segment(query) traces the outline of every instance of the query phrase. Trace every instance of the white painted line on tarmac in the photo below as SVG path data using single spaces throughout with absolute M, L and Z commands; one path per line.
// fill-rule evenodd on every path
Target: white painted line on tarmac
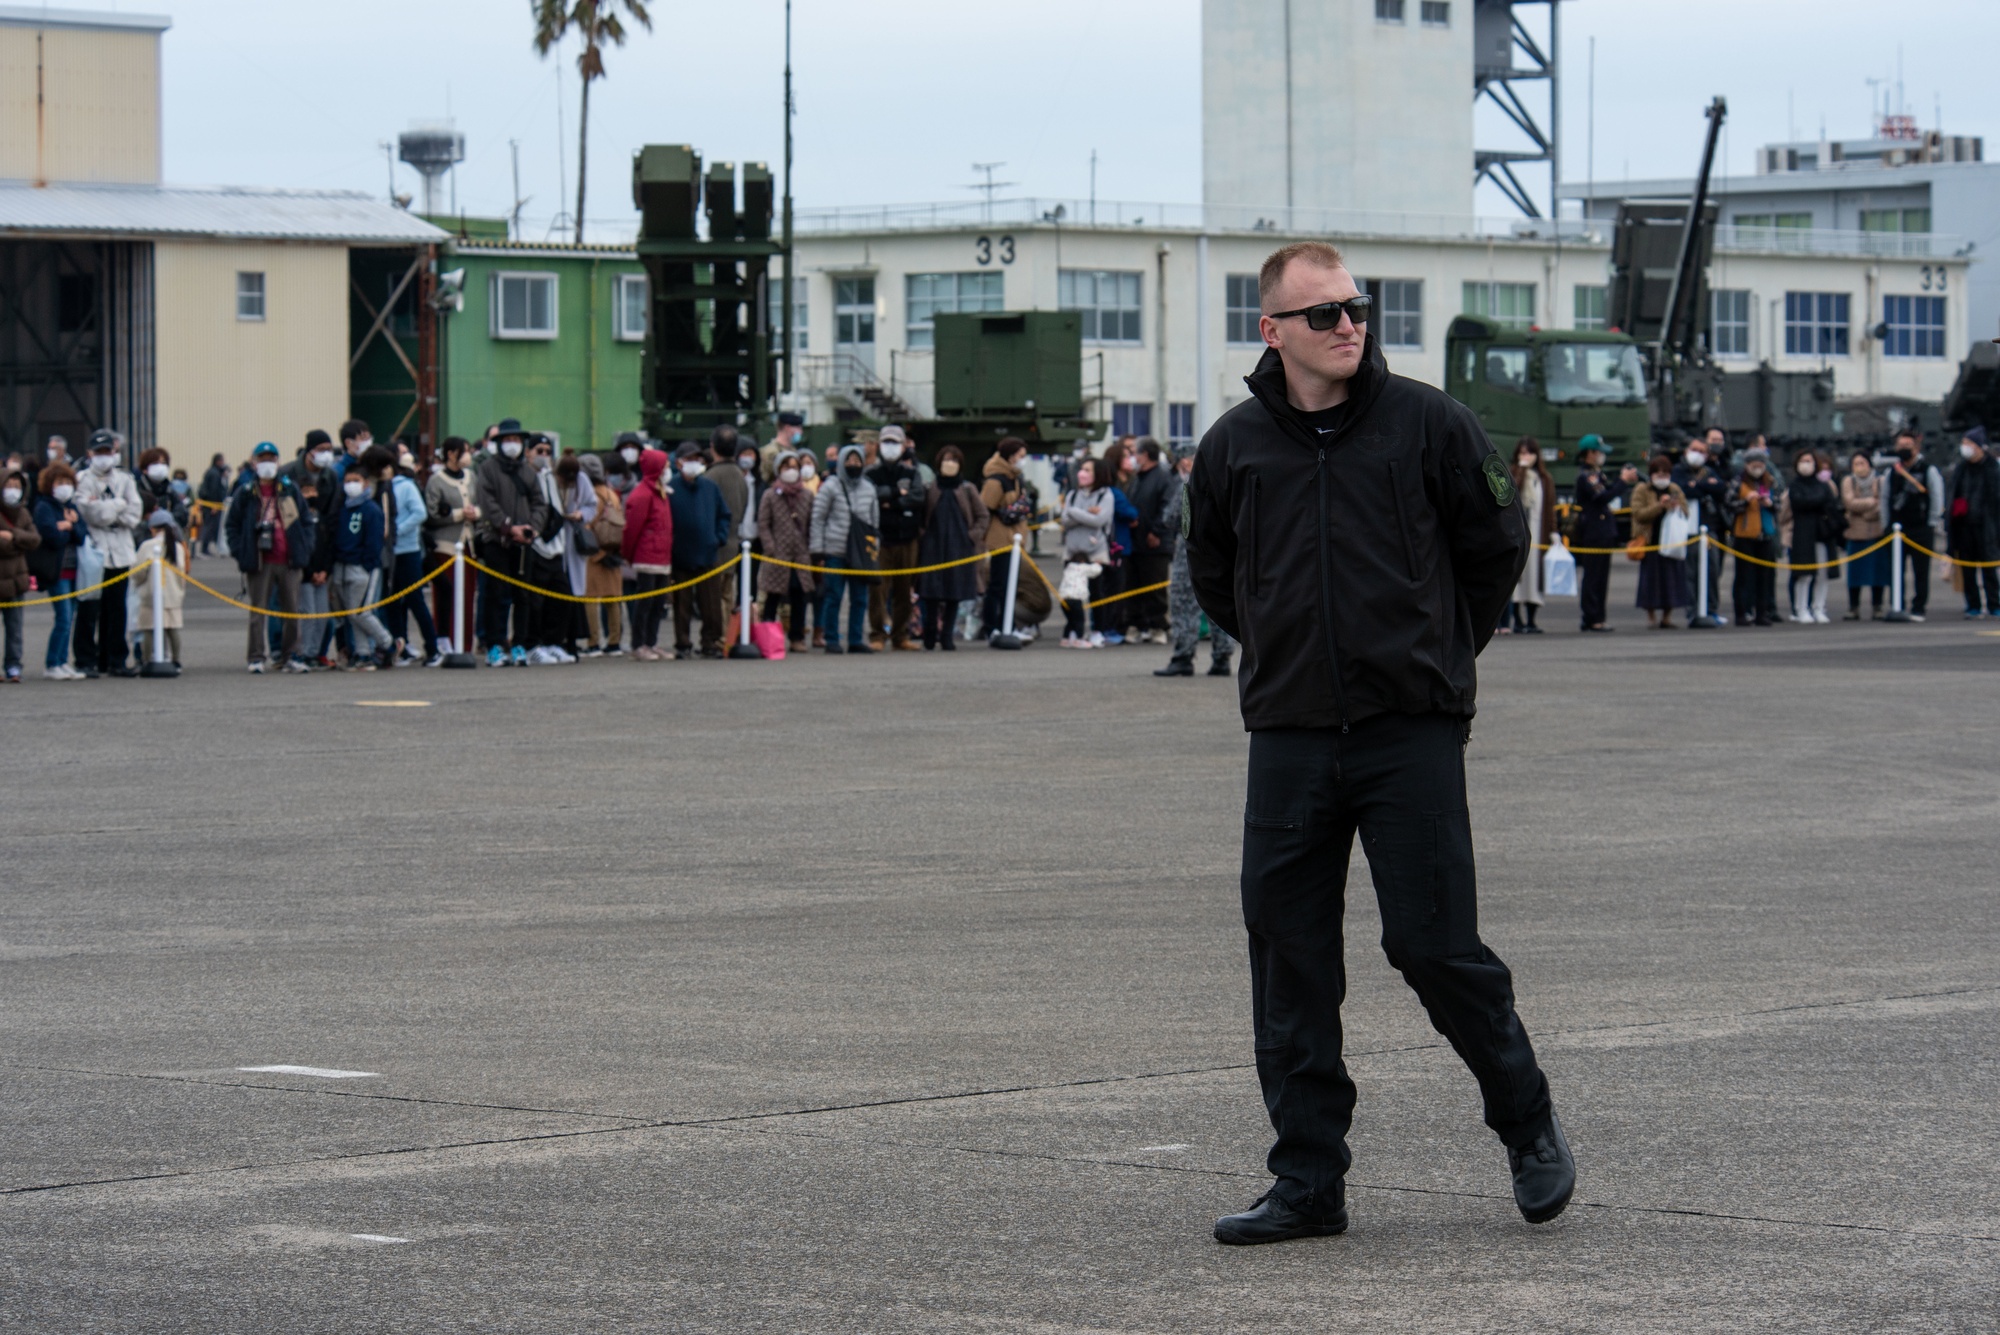
M 404 708 L 431 707 L 433 702 L 426 700 L 358 700 L 353 702 L 357 707 Z
M 1177 1153 L 1185 1151 L 1191 1147 L 1186 1144 L 1165 1144 L 1138 1148 L 1132 1153 Z
M 249 1066 L 236 1068 L 239 1072 L 283 1074 L 331 1079 L 379 1078 L 379 1073 L 285 1064 Z
M 349 1235 L 354 1239 L 366 1242 L 382 1244 L 410 1244 L 411 1239 L 386 1235 L 363 1233 L 354 1233 Z

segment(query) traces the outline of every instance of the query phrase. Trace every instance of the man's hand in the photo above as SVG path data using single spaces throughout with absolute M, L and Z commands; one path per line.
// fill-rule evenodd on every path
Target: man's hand
M 1635 483 L 1638 479 L 1638 471 L 1636 466 L 1629 463 L 1623 466 L 1620 476 L 1622 481 L 1628 484 Z
M 327 580 L 327 572 L 321 572 L 311 573 L 310 582 L 316 586 L 320 586 L 325 584 Z
M 1160 545 L 1160 540 L 1157 534 L 1148 533 L 1146 536 L 1146 543 L 1149 548 L 1158 548 Z
M 533 530 L 531 526 L 523 524 L 510 526 L 507 530 L 515 542 L 522 544 L 527 544 L 532 540 Z

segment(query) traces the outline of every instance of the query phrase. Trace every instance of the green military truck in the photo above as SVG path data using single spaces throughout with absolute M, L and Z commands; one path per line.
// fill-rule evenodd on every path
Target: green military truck
M 1652 437 L 1646 368 L 1636 341 L 1621 333 L 1506 328 L 1489 318 L 1464 314 L 1454 319 L 1447 332 L 1446 391 L 1473 411 L 1500 452 L 1511 459 L 1515 439 L 1534 436 L 1556 484 L 1566 491 L 1574 484 L 1576 445 L 1585 434 L 1595 434 L 1606 444 L 1608 466 L 1643 461 Z

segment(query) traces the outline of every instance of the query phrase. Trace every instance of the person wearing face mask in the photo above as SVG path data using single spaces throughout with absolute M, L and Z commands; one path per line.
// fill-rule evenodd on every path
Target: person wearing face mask
M 128 572 L 132 564 L 136 547 L 134 532 L 144 515 L 133 476 L 116 465 L 125 442 L 122 436 L 106 428 L 92 432 L 87 448 L 89 467 L 79 480 L 75 503 L 84 518 L 90 540 L 103 557 L 102 579 L 111 580 Z M 84 616 L 95 610 L 95 673 L 128 678 L 138 676 L 138 670 L 126 663 L 125 602 L 122 589 L 112 588 L 96 599 L 94 608 L 85 608 Z M 91 665 L 85 665 L 86 676 L 91 674 Z
M 815 496 L 808 539 L 813 561 L 825 570 L 820 618 L 827 654 L 874 652 L 864 639 L 868 580 L 846 575 L 851 542 L 857 535 L 857 524 L 863 533 L 879 529 L 878 493 L 864 478 L 865 456 L 860 444 L 849 443 L 839 447 L 837 472 L 826 480 Z M 846 642 L 844 651 L 840 631 L 840 612 L 843 596 L 848 604 Z
M 726 543 L 733 549 L 743 536 L 746 518 L 754 520 L 754 502 L 749 475 L 736 464 L 741 437 L 736 427 L 724 424 L 711 430 L 708 454 L 703 475 L 723 498 L 729 513 L 729 537 Z M 735 585 L 731 582 L 730 589 L 722 591 L 725 604 L 733 604 Z
M 252 477 L 237 488 L 227 506 L 224 523 L 227 544 L 246 583 L 246 602 L 258 610 L 249 615 L 246 668 L 253 674 L 263 674 L 269 665 L 297 673 L 307 670 L 306 656 L 300 652 L 300 627 L 318 624 L 277 617 L 278 651 L 272 653 L 265 609 L 299 612 L 302 571 L 312 563 L 319 544 L 319 515 L 291 478 L 280 473 L 276 444 L 262 441 L 251 453 Z
M 1026 454 L 1026 442 L 1012 436 L 1001 439 L 982 469 L 981 499 L 989 513 L 990 521 L 982 544 L 992 557 L 985 569 L 985 592 L 982 614 L 981 635 L 990 641 L 1004 625 L 1004 602 L 1013 538 L 1024 535 L 1033 516 L 1033 506 L 1022 485 L 1021 467 Z
M 31 557 L 39 548 L 43 539 L 27 502 L 27 479 L 24 472 L 16 467 L 0 478 L 0 603 L 20 601 L 30 596 Z M 0 608 L 0 625 L 4 625 L 4 680 L 8 685 L 21 682 L 24 632 L 23 607 Z
M 577 456 L 582 485 L 590 490 L 592 513 L 585 525 L 590 541 L 577 546 L 594 546 L 596 550 L 583 553 L 583 595 L 592 598 L 617 598 L 622 591 L 624 508 L 620 495 L 610 486 L 603 458 L 594 454 Z M 618 602 L 575 605 L 583 627 L 581 656 L 590 657 L 622 655 L 623 604 Z M 613 462 L 622 464 L 624 460 L 613 454 Z
M 423 487 L 424 531 L 425 535 L 424 574 L 452 563 L 457 548 L 462 544 L 470 555 L 478 510 L 471 498 L 473 483 L 467 467 L 471 452 L 470 441 L 456 435 L 445 438 L 438 455 L 442 465 L 434 469 Z M 449 571 L 430 581 L 435 632 L 439 638 L 449 638 L 465 653 L 472 652 L 472 625 L 474 599 L 471 571 L 465 581 L 465 605 L 454 607 L 456 581 Z
M 474 527 L 479 562 L 502 575 L 524 580 L 524 553 L 549 524 L 550 516 L 536 479 L 526 468 L 527 433 L 518 419 L 508 417 L 495 425 L 494 452 L 481 462 L 475 474 L 474 504 L 479 514 Z M 527 666 L 531 630 L 525 590 L 500 578 L 481 580 L 482 635 L 487 647 L 489 666 Z
M 568 594 L 567 552 L 569 547 L 569 524 L 554 471 L 554 441 L 544 433 L 530 434 L 523 468 L 550 518 L 522 555 L 524 577 L 533 587 L 522 592 L 528 665 L 560 665 L 576 662 L 571 611 L 574 605 L 561 595 Z
M 1706 525 L 1711 534 L 1720 535 L 1728 531 L 1732 489 L 1723 464 L 1728 438 L 1721 427 L 1709 427 L 1701 440 L 1690 442 L 1672 473 L 1672 480 L 1681 487 L 1692 508 L 1691 517 L 1697 525 Z M 1724 553 L 1711 547 L 1707 567 L 1707 604 L 1711 618 L 1718 616 L 1720 582 Z
M 703 449 L 695 442 L 683 442 L 676 451 L 678 475 L 671 488 L 673 570 L 677 585 L 699 578 L 699 582 L 673 592 L 675 657 L 686 660 L 695 656 L 691 625 L 698 613 L 701 624 L 701 657 L 715 659 L 726 657 L 721 638 L 725 627 L 724 601 L 726 577 L 700 578 L 729 556 L 726 551 L 735 530 L 731 512 L 706 463 Z M 732 462 L 720 472 L 737 473 Z
M 892 424 L 883 427 L 878 437 L 877 462 L 863 474 L 876 489 L 881 525 L 880 565 L 883 570 L 907 570 L 920 564 L 917 558 L 924 525 L 927 487 L 903 428 Z M 916 651 L 911 635 L 914 607 L 914 575 L 893 575 L 874 581 L 869 588 L 871 646 L 899 651 Z
M 344 479 L 347 469 L 373 444 L 372 429 L 367 423 L 358 419 L 351 419 L 343 423 L 339 431 L 340 452 L 333 465 L 338 479 Z M 337 508 L 342 504 L 337 494 L 334 503 Z
M 163 448 L 156 447 L 140 452 L 135 483 L 145 515 L 160 509 L 167 509 L 182 532 L 187 531 L 190 509 L 186 492 L 176 493 L 172 487 L 173 471 L 169 452 Z M 143 541 L 149 534 L 143 523 L 135 529 L 135 541 Z
M 613 452 L 623 466 L 623 471 L 627 474 L 630 481 L 636 481 L 639 475 L 639 464 L 643 446 L 642 436 L 634 432 L 623 432 L 616 437 Z
M 337 455 L 332 436 L 318 428 L 310 430 L 296 458 L 279 470 L 279 477 L 289 478 L 316 516 L 314 548 L 300 568 L 298 611 L 310 619 L 298 622 L 296 653 L 286 662 L 299 661 L 308 667 L 328 668 L 333 664 L 325 649 L 335 629 L 330 613 L 330 592 L 332 519 L 339 509 L 342 492 L 336 469 Z M 276 655 L 284 622 L 273 618 L 271 652 Z
M 230 475 L 224 455 L 216 453 L 204 473 L 196 491 L 196 498 L 203 503 L 199 539 L 197 545 L 198 554 L 211 557 L 215 555 L 214 545 L 218 534 L 223 532 L 223 514 L 229 494 Z
M 1739 626 L 1771 626 L 1774 621 L 1775 569 L 1756 562 L 1776 559 L 1778 530 L 1771 472 L 1766 458 L 1755 456 L 1747 457 L 1728 504 L 1730 544 L 1739 554 L 1732 590 L 1735 623 Z
M 361 466 L 375 484 L 374 496 L 384 508 L 388 526 L 385 559 L 385 595 L 397 599 L 386 607 L 384 620 L 395 642 L 396 666 L 438 666 L 444 662 L 429 604 L 419 584 L 425 569 L 427 503 L 411 469 L 402 462 L 403 457 L 378 446 L 363 454 Z M 409 644 L 409 623 L 414 614 L 424 648 L 420 655 Z
M 29 554 L 30 569 L 44 593 L 59 597 L 74 591 L 79 551 L 85 537 L 82 519 L 74 504 L 76 473 L 65 463 L 50 463 L 39 472 L 36 484 L 39 492 L 34 503 L 34 520 L 41 542 Z M 45 653 L 44 678 L 52 680 L 81 680 L 85 675 L 69 665 L 70 639 L 77 608 L 75 599 L 63 598 L 51 605 L 54 618 Z
M 1636 606 L 1647 611 L 1650 628 L 1675 629 L 1673 609 L 1689 606 L 1685 560 L 1676 560 L 1659 551 L 1648 551 L 1641 559 Z M 1657 454 L 1650 460 L 1648 477 L 1632 489 L 1632 538 L 1649 547 L 1658 546 L 1661 523 L 1667 513 L 1687 513 L 1686 497 L 1671 479 L 1672 462 L 1666 454 Z
M 76 467 L 69 455 L 69 444 L 66 438 L 59 434 L 50 434 L 45 443 L 42 470 L 57 465 L 69 466 L 73 474 Z M 38 496 L 46 494 L 38 471 L 32 482 L 34 494 Z
M 915 590 L 921 605 L 921 644 L 927 650 L 954 651 L 958 610 L 963 603 L 980 597 L 979 563 L 965 561 L 981 550 L 990 519 L 979 491 L 965 475 L 965 457 L 958 446 L 946 445 L 937 452 L 934 481 L 926 487 L 923 533 L 917 552 L 917 565 L 930 566 L 954 561 L 965 562 L 942 570 L 929 570 L 915 577 Z
M 1865 587 L 1870 593 L 1872 619 L 1880 621 L 1891 561 L 1886 546 L 1862 556 L 1862 550 L 1876 543 L 1886 530 L 1885 511 L 1886 489 L 1883 479 L 1875 474 L 1872 463 L 1865 451 L 1856 451 L 1850 458 L 1848 475 L 1840 480 L 1840 500 L 1846 523 L 1845 537 L 1848 559 L 1846 571 L 1849 608 L 1843 619 L 1858 622 L 1861 592 Z
M 341 614 L 353 638 L 353 650 L 347 665 L 349 670 L 370 671 L 387 664 L 394 640 L 371 607 L 383 586 L 383 562 L 388 519 L 374 498 L 362 459 L 354 459 L 342 481 L 342 506 L 334 518 L 332 592 L 333 609 Z
M 1793 569 L 1788 582 L 1788 597 L 1794 621 L 1804 624 L 1826 624 L 1829 620 L 1825 605 L 1834 561 L 1840 547 L 1844 524 L 1837 490 L 1823 479 L 1824 463 L 1815 451 L 1806 450 L 1794 459 L 1795 475 L 1779 506 L 1779 534 L 1786 546 Z
M 158 559 L 162 610 L 161 627 L 168 657 L 177 669 L 181 664 L 181 634 L 189 552 L 182 534 L 169 511 L 161 507 L 148 516 L 148 539 L 140 544 L 135 554 L 135 564 L 145 568 Z M 134 658 L 143 661 L 152 660 L 153 570 L 144 569 L 124 585 Z
M 1513 475 L 1533 546 L 1499 632 L 1544 633 L 1535 620 L 1544 601 L 1542 590 L 1542 547 L 1551 542 L 1556 531 L 1554 483 L 1542 460 L 1538 441 L 1533 436 L 1523 436 L 1516 443 Z
M 1088 649 L 1098 647 L 1089 638 L 1088 615 L 1088 581 L 1101 571 L 1101 563 L 1108 559 L 1113 510 L 1109 488 L 1099 484 L 1096 462 L 1086 457 L 1075 463 L 1072 472 L 1075 485 L 1058 498 L 1065 564 L 1060 588 L 1064 595 L 1060 601 L 1065 621 L 1060 647 Z M 1156 675 L 1192 675 L 1191 659 L 1182 674 L 1173 663 Z
M 2000 460 L 1995 460 L 1984 426 L 1974 426 L 1963 434 L 1959 448 L 1961 462 L 1954 467 L 1947 492 L 1945 510 L 1948 555 L 1960 562 L 1991 562 L 2000 559 Z M 1981 616 L 1982 592 L 1985 616 L 2000 617 L 2000 568 L 1966 565 L 1961 569 L 1967 620 Z
M 788 410 L 778 413 L 773 439 L 759 449 L 761 470 L 767 477 L 775 477 L 777 457 L 782 453 L 799 453 L 805 423 L 803 416 L 797 412 Z
M 1894 443 L 1895 459 L 1888 481 L 1891 523 L 1900 524 L 1905 538 L 1909 583 L 1905 607 L 1912 621 L 1925 621 L 1933 558 L 1916 549 L 1936 550 L 1937 534 L 1943 523 L 1946 489 L 1941 471 L 1921 457 L 1921 437 L 1912 429 L 1900 431 Z
M 667 473 L 670 460 L 665 451 L 649 448 L 642 452 L 639 468 L 640 479 L 625 499 L 625 523 L 619 552 L 634 573 L 635 591 L 645 595 L 632 603 L 633 657 L 638 662 L 664 661 L 669 656 L 658 650 L 657 641 L 667 595 L 656 593 L 671 582 L 674 525 Z
M 763 621 L 779 621 L 781 610 L 788 611 L 788 638 L 790 650 L 803 651 L 807 646 L 807 612 L 819 589 L 814 571 L 792 568 L 810 563 L 810 531 L 813 496 L 802 484 L 798 452 L 784 449 L 775 457 L 775 481 L 764 491 L 757 513 L 757 527 L 763 555 L 792 565 L 760 563 L 757 572 L 757 588 L 764 598 Z

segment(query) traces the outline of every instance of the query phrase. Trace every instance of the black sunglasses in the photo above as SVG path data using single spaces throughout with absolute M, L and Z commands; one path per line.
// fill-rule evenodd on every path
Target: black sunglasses
M 1310 328 L 1317 331 L 1335 329 L 1340 322 L 1343 313 L 1357 326 L 1367 323 L 1372 313 L 1373 299 L 1370 295 L 1359 295 L 1344 301 L 1335 301 L 1290 311 L 1272 313 L 1269 318 L 1276 319 L 1304 316 Z

